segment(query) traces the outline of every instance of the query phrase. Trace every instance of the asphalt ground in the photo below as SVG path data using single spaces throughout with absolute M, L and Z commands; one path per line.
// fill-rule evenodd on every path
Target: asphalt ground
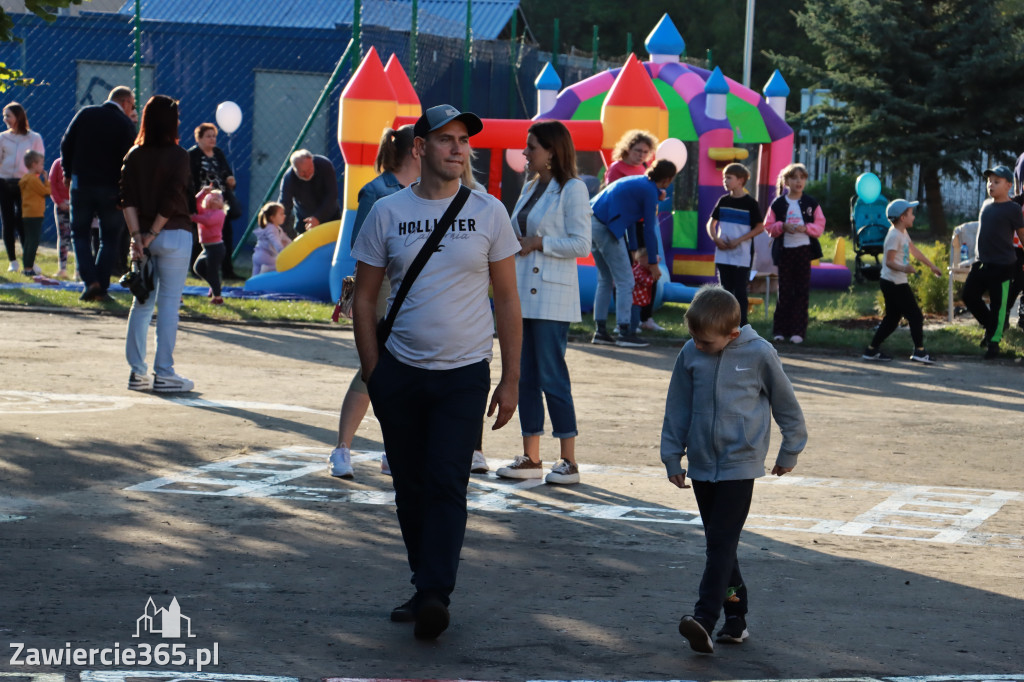
M 389 622 L 389 610 L 409 596 L 408 572 L 388 479 L 379 472 L 380 431 L 370 413 L 356 440 L 356 479 L 350 483 L 326 476 L 326 456 L 334 442 L 338 407 L 357 364 L 351 332 L 345 330 L 182 323 L 175 369 L 196 381 L 196 391 L 181 397 L 128 392 L 122 318 L 2 310 L 0 320 L 0 672 L 22 676 L 57 673 L 71 682 L 118 679 L 128 675 L 182 679 L 216 646 L 217 662 L 203 667 L 207 679 L 261 677 L 519 680 L 741 680 L 933 676 L 1019 677 L 1023 670 L 1024 467 L 1022 460 L 1024 394 L 1020 365 L 963 360 L 927 367 L 901 360 L 886 365 L 783 347 L 783 359 L 806 414 L 811 440 L 793 475 L 759 481 L 739 554 L 750 593 L 749 640 L 704 657 L 691 651 L 676 630 L 680 616 L 691 612 L 703 563 L 703 537 L 692 494 L 668 484 L 657 455 L 668 375 L 681 343 L 629 350 L 570 343 L 568 356 L 580 426 L 581 484 L 567 487 L 514 483 L 475 474 L 469 487 L 470 517 L 450 629 L 432 644 L 414 640 L 410 626 Z M 31 665 L 30 650 L 131 649 L 140 656 L 146 645 L 183 656 L 182 663 L 115 665 L 100 661 Z M 517 418 L 505 430 L 485 432 L 484 449 L 493 470 L 521 452 Z M 170 609 L 174 598 L 193 637 L 170 638 L 145 632 L 153 609 Z M 552 463 L 558 443 L 545 437 L 541 455 Z

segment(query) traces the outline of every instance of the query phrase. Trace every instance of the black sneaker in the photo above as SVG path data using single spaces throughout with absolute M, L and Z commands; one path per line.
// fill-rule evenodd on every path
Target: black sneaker
M 862 359 L 873 361 L 886 362 L 891 362 L 894 358 L 878 349 L 871 349 L 870 347 L 866 347 L 862 354 Z
M 616 345 L 616 340 L 605 330 L 597 330 L 592 339 L 592 344 L 603 345 Z
M 994 342 L 989 342 L 987 345 L 987 349 L 984 355 L 983 354 L 983 359 L 994 359 L 999 357 L 999 344 Z
M 695 618 L 689 615 L 683 617 L 680 622 L 678 628 L 681 635 L 687 639 L 692 649 L 697 652 L 710 654 L 714 652 L 714 646 L 709 632 L 710 628 L 707 627 Z
M 421 599 L 415 611 L 415 618 L 414 635 L 417 639 L 426 640 L 436 639 L 440 634 L 446 630 L 449 624 L 449 612 L 446 606 L 438 596 L 428 595 Z
M 619 338 L 615 341 L 615 345 L 619 347 L 625 347 L 640 348 L 649 346 L 650 344 L 644 341 L 636 334 L 627 333 L 623 334 L 621 332 Z
M 930 365 L 936 363 L 936 358 L 923 349 L 919 350 L 914 350 L 910 358 L 910 360 Z
M 415 596 L 402 604 L 396 607 L 391 611 L 390 618 L 391 622 L 413 622 L 415 619 Z
M 726 621 L 716 637 L 716 641 L 720 642 L 735 643 L 741 643 L 750 636 L 746 627 L 745 618 L 741 616 L 726 617 Z

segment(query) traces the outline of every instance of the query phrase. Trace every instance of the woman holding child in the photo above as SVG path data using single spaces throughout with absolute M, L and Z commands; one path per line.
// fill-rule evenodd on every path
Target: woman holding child
M 568 129 L 559 121 L 542 121 L 530 126 L 524 153 L 532 179 L 524 188 L 510 218 L 522 245 L 516 260 L 517 280 L 523 318 L 523 335 L 519 389 L 519 410 L 524 452 L 509 465 L 497 469 L 497 476 L 518 479 L 536 479 L 544 476 L 540 454 L 540 438 L 544 430 L 544 400 L 551 419 L 553 436 L 560 441 L 560 457 L 545 478 L 546 483 L 571 484 L 580 482 L 574 449 L 577 426 L 569 374 L 564 358 L 570 323 L 582 319 L 576 259 L 587 255 L 591 248 L 591 212 L 587 187 L 578 177 L 574 147 Z
M 194 388 L 194 382 L 175 373 L 173 359 L 182 293 L 189 267 L 192 246 L 191 217 L 193 204 L 188 153 L 178 145 L 178 101 L 164 95 L 153 95 L 145 106 L 135 146 L 125 156 L 120 183 L 124 217 L 131 239 L 132 259 L 142 261 L 147 248 L 154 265 L 154 289 L 144 303 L 133 300 L 128 320 L 126 336 L 126 358 L 131 368 L 128 386 L 129 390 L 153 390 L 157 392 L 187 392 Z M 148 329 L 157 303 L 156 348 L 152 385 L 147 376 L 146 352 Z

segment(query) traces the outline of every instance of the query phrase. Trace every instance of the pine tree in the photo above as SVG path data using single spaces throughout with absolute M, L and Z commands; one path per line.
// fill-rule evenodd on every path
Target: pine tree
M 797 23 L 824 53 L 823 67 L 775 55 L 771 56 L 787 67 L 815 77 L 819 87 L 829 89 L 835 103 L 819 109 L 832 126 L 833 142 L 825 151 L 840 152 L 844 163 L 881 162 L 888 173 L 905 176 L 919 163 L 930 225 L 941 234 L 947 230 L 939 180 L 943 175 L 965 177 L 979 172 L 982 152 L 1008 161 L 1010 151 L 1022 144 L 1018 132 L 1024 83 L 1024 66 L 1017 27 L 1022 17 L 1014 8 L 969 0 L 807 0 L 805 8 L 797 14 Z

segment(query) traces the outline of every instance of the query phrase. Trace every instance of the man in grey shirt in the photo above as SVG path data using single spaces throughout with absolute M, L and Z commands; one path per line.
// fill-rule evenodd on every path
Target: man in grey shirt
M 417 639 L 435 639 L 448 627 L 450 595 L 454 589 L 467 520 L 466 498 L 472 455 L 478 439 L 490 382 L 489 364 L 493 347 L 488 282 L 493 286 L 494 314 L 501 353 L 501 377 L 489 403 L 488 416 L 497 411 L 495 430 L 508 422 L 517 406 L 522 327 L 514 258 L 521 248 L 503 204 L 486 193 L 473 191 L 407 293 L 384 348 L 378 347 L 376 301 L 385 274 L 390 280 L 392 292 L 398 292 L 408 269 L 460 188 L 460 179 L 471 157 L 470 136 L 483 130 L 478 116 L 443 105 L 428 109 L 415 125 L 414 151 L 421 159 L 421 181 L 375 202 L 351 250 L 357 264 L 353 312 L 355 339 L 368 392 L 381 429 L 395 489 L 397 512 L 416 594 L 391 612 L 392 621 L 414 621 Z

